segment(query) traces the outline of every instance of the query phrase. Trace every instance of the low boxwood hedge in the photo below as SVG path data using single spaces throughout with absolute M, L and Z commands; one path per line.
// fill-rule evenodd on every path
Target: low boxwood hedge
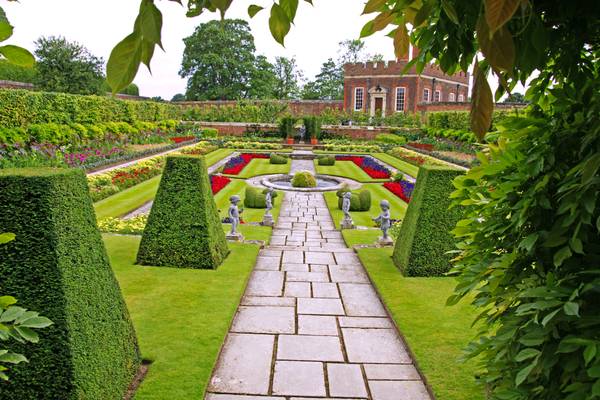
M 367 189 L 357 192 L 353 192 L 351 198 L 350 211 L 356 212 L 369 211 L 371 207 L 371 192 Z M 343 196 L 344 193 L 350 191 L 345 189 L 341 189 L 336 193 L 338 197 L 338 207 L 341 211 L 342 208 Z
M 407 276 L 440 276 L 448 272 L 451 267 L 450 261 L 453 257 L 446 252 L 455 249 L 455 239 L 450 232 L 455 226 L 461 216 L 461 208 L 448 209 L 451 202 L 449 197 L 454 189 L 452 181 L 455 177 L 464 173 L 464 171 L 443 166 L 429 165 L 424 164 L 420 167 L 418 179 L 394 248 L 393 259 L 397 267 Z
M 215 269 L 222 263 L 229 251 L 212 192 L 204 157 L 177 155 L 167 157 L 166 163 L 158 190 L 140 244 L 137 256 L 137 263 L 143 265 L 166 266 L 205 269 Z
M 334 156 L 319 156 L 318 159 L 318 165 L 323 166 L 331 166 L 335 165 L 335 161 L 336 161 Z
M 251 186 L 247 186 L 245 190 L 244 203 L 244 207 L 249 208 L 262 209 L 266 208 L 266 193 L 267 189 L 258 188 Z M 274 206 L 277 193 L 275 190 L 272 195 L 272 205 Z
M 16 233 L 16 240 L 0 247 L 0 270 L 2 293 L 16 296 L 23 307 L 38 311 L 52 320 L 54 325 L 39 331 L 41 341 L 34 345 L 23 345 L 11 341 L 11 350 L 25 355 L 30 361 L 11 368 L 9 383 L 0 383 L 0 399 L 122 399 L 141 361 L 134 330 L 121 292 L 112 270 L 98 229 L 84 171 L 73 169 L 0 169 L 0 225 L 3 231 Z
M 284 155 L 275 153 L 271 153 L 270 156 L 270 164 L 287 164 L 288 160 L 288 158 Z
M 317 183 L 314 175 L 307 171 L 299 171 L 294 174 L 291 182 L 293 187 L 304 188 L 316 187 Z

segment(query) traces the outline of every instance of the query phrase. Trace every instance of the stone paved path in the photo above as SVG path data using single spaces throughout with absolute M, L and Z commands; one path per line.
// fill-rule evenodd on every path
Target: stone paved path
M 345 245 L 340 232 L 335 229 L 322 194 L 286 192 L 277 224 L 272 234 L 271 244 L 261 251 L 209 385 L 205 400 L 294 400 L 327 399 L 417 400 L 431 400 L 424 384 L 355 253 Z

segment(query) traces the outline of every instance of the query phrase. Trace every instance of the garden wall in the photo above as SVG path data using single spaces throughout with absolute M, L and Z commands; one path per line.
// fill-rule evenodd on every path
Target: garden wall
M 260 105 L 261 103 L 274 102 L 287 106 L 289 110 L 294 116 L 313 115 L 320 115 L 326 110 L 331 109 L 339 111 L 343 110 L 343 100 L 283 100 L 279 101 L 269 100 L 256 100 L 254 101 L 249 101 L 251 104 Z M 176 103 L 186 108 L 198 108 L 203 109 L 211 107 L 232 107 L 238 105 L 239 101 L 234 100 L 232 101 L 200 101 L 180 102 Z
M 220 136 L 241 136 L 248 132 L 273 132 L 279 129 L 278 124 L 254 124 L 235 122 L 196 122 L 203 128 L 213 128 L 218 130 Z M 354 139 L 374 139 L 379 133 L 385 133 L 390 131 L 390 127 L 376 127 L 329 125 L 323 125 L 321 130 L 337 135 L 347 137 Z

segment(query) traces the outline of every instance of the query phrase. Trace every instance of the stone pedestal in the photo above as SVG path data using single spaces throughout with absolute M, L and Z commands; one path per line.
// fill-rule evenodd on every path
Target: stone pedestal
M 344 218 L 341 223 L 341 229 L 354 229 L 355 227 L 351 218 Z
M 274 222 L 273 217 L 272 215 L 265 215 L 264 214 L 263 219 L 261 224 L 264 226 L 274 226 Z
M 378 238 L 377 244 L 381 246 L 392 246 L 394 243 L 393 239 L 390 237 L 384 238 L 383 236 Z
M 241 233 L 237 232 L 233 234 L 232 233 L 228 233 L 226 236 L 226 238 L 228 241 L 239 242 L 243 241 L 244 239 L 243 235 Z

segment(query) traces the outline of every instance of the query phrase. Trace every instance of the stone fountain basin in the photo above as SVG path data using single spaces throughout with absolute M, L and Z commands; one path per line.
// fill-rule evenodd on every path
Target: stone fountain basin
M 319 192 L 336 191 L 340 189 L 345 185 L 348 185 L 353 191 L 363 186 L 359 182 L 345 178 L 328 175 L 323 175 L 319 174 L 315 175 L 317 182 L 317 187 L 307 188 L 299 188 L 291 186 L 292 175 L 284 174 L 280 174 L 276 175 L 268 175 L 257 177 L 261 186 L 268 187 L 278 190 L 301 192 Z

